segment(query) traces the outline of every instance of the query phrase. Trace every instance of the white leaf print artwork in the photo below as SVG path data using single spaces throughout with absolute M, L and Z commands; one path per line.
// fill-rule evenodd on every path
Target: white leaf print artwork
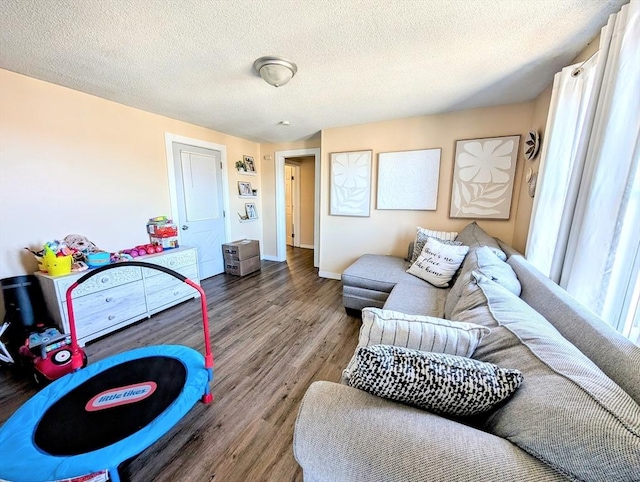
M 458 141 L 456 145 L 456 152 L 450 217 L 505 219 L 509 218 L 512 191 L 518 150 L 519 136 L 462 141 Z
M 483 144 L 479 141 L 474 141 L 467 143 L 464 147 L 465 151 L 459 154 L 457 160 L 460 167 L 459 174 L 460 179 L 467 182 L 487 183 L 491 182 L 496 183 L 507 183 L 509 180 L 509 176 L 506 171 L 510 168 L 512 163 L 511 156 L 514 150 L 514 142 L 511 140 L 503 143 L 498 139 L 485 141 Z
M 331 178 L 330 215 L 369 216 L 370 181 L 371 165 L 371 151 L 354 152 L 338 153 L 331 154 Z

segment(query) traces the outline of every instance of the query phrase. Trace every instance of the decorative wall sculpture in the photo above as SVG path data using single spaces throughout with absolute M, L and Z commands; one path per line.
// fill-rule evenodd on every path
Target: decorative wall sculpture
M 456 146 L 450 210 L 450 218 L 499 219 L 509 219 L 514 179 L 520 136 L 511 136 L 457 141 Z
M 384 153 L 380 153 L 378 159 L 378 174 L 377 209 L 402 210 L 436 210 L 438 189 L 441 148 L 421 150 Z
M 365 151 L 331 153 L 330 172 L 331 181 L 330 186 L 330 215 L 353 216 L 369 217 L 370 212 L 371 169 L 372 157 L 372 150 Z

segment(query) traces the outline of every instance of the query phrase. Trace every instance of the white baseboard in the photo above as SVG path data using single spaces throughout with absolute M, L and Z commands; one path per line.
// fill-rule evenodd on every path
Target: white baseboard
M 339 280 L 341 279 L 341 273 L 336 273 L 324 271 L 319 271 L 318 274 L 320 277 Z
M 314 249 L 314 246 L 313 245 L 301 244 L 300 244 L 299 248 L 310 249 Z
M 280 260 L 276 257 L 278 256 L 264 255 L 260 258 L 263 260 L 270 261 L 278 261 Z

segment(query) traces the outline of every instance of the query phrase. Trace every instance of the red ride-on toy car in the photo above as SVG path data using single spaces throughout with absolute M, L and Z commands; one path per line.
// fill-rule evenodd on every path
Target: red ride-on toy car
M 71 361 L 72 356 L 71 347 L 71 339 L 70 335 L 62 334 L 55 328 L 46 328 L 44 331 L 31 334 L 23 346 L 19 348 L 19 353 L 25 365 L 32 365 L 34 378 L 37 384 L 46 384 L 59 378 L 73 371 Z M 87 357 L 84 351 L 80 349 L 83 359 L 83 367 L 87 366 Z

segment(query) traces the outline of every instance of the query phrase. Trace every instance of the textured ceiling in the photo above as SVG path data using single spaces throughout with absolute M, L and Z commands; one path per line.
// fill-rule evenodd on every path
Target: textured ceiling
M 88 0 L 0 0 L 0 67 L 141 109 L 259 142 L 277 142 L 309 138 L 325 128 L 532 100 L 551 81 L 554 73 L 570 62 L 626 0 Z M 298 74 L 286 85 L 277 89 L 265 83 L 251 68 L 255 59 L 265 55 L 279 55 L 298 63 Z M 280 120 L 290 120 L 290 126 L 279 125 Z

